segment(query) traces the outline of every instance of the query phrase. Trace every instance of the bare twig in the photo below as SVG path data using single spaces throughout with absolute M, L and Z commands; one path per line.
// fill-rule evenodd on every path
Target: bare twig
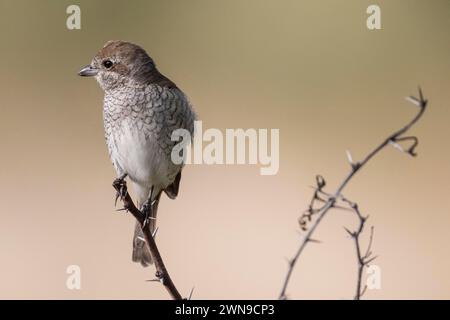
M 314 194 L 307 211 L 300 217 L 299 222 L 301 229 L 306 232 L 293 258 L 289 262 L 288 270 L 278 299 L 287 299 L 286 292 L 288 284 L 295 266 L 301 254 L 314 233 L 317 227 L 330 209 L 335 208 L 337 200 L 342 197 L 342 191 L 356 174 L 363 167 L 376 155 L 387 146 L 391 144 L 395 146 L 398 142 L 411 141 L 414 143 L 407 149 L 399 148 L 399 150 L 412 156 L 416 155 L 415 150 L 419 140 L 415 137 L 405 137 L 403 136 L 422 116 L 426 109 L 428 101 L 424 97 L 421 89 L 419 87 L 419 97 L 417 98 L 412 96 L 405 98 L 420 109 L 413 119 L 403 127 L 392 134 L 373 150 L 360 162 L 354 162 L 351 154 L 347 151 L 347 157 L 351 165 L 351 170 L 343 180 L 333 194 L 328 195 L 323 190 L 326 184 L 325 179 L 321 176 L 316 177 L 316 185 Z M 362 292 L 360 289 L 360 280 L 358 286 L 358 295 L 360 298 Z M 319 202 L 322 205 L 315 209 L 315 205 Z M 327 200 L 323 199 L 320 195 L 327 195 Z M 312 222 L 311 227 L 307 227 L 307 222 Z M 316 216 L 316 220 L 312 221 L 312 216 Z
M 360 300 L 367 288 L 366 284 L 362 289 L 362 280 L 364 268 L 368 266 L 371 262 L 378 257 L 372 255 L 371 246 L 372 248 L 374 228 L 372 225 L 368 245 L 365 253 L 362 253 L 360 239 L 360 237 L 364 230 L 365 224 L 369 216 L 363 216 L 361 213 L 357 204 L 341 196 L 342 201 L 346 202 L 355 213 L 359 220 L 359 225 L 356 231 L 351 231 L 345 227 L 345 229 L 354 241 L 355 245 L 357 260 L 358 264 L 357 281 L 356 291 L 354 299 L 356 300 Z
M 116 190 L 124 206 L 125 210 L 130 212 L 139 223 L 142 229 L 146 243 L 150 251 L 151 257 L 155 264 L 156 271 L 155 276 L 157 278 L 149 281 L 158 281 L 162 283 L 174 300 L 182 300 L 182 297 L 173 282 L 165 266 L 162 258 L 160 254 L 153 235 L 150 230 L 150 224 L 145 222 L 145 216 L 135 205 L 128 192 L 124 177 L 114 180 L 113 186 Z

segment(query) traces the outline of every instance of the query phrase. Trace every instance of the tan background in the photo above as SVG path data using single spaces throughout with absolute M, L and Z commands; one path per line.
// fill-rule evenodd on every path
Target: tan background
M 382 31 L 369 31 L 365 26 L 366 8 L 373 1 L 247 1 L 64 1 L 0 1 L 0 71 L 1 99 L 0 134 L 1 157 L 0 216 L 0 298 L 132 298 L 145 299 L 168 298 L 161 285 L 144 282 L 154 273 L 130 262 L 133 218 L 114 212 L 112 182 L 114 175 L 104 143 L 101 111 L 102 93 L 93 79 L 78 78 L 76 74 L 108 39 L 122 39 L 138 43 L 150 52 L 162 72 L 174 80 L 190 97 L 206 127 L 227 128 L 280 128 L 281 164 L 278 176 L 260 176 L 256 166 L 189 166 L 184 172 L 180 197 L 175 201 L 161 200 L 158 241 L 173 278 L 185 296 L 195 286 L 194 298 L 277 298 L 286 269 L 285 257 L 292 255 L 298 243 L 297 218 L 308 203 L 315 173 L 322 173 L 334 187 L 348 170 L 344 151 L 349 148 L 357 159 L 393 130 L 408 121 L 417 110 L 402 99 L 422 85 L 431 102 L 430 109 L 414 131 L 421 139 L 416 160 L 389 149 L 373 162 L 352 183 L 344 194 L 358 202 L 376 228 L 374 248 L 382 271 L 382 289 L 369 291 L 366 298 L 450 298 L 450 206 L 447 195 L 450 188 L 449 109 L 450 89 L 450 2 L 446 0 L 420 1 L 377 1 L 382 9 Z M 347 213 L 333 212 L 319 228 L 317 236 L 325 243 L 307 248 L 288 289 L 291 298 L 351 298 L 354 293 L 356 264 L 353 245 L 341 226 L 352 226 L 354 221 Z M 66 30 L 66 6 L 79 3 L 82 11 L 82 30 Z M 78 264 L 82 271 L 82 290 L 73 291 L 66 289 L 66 266 Z

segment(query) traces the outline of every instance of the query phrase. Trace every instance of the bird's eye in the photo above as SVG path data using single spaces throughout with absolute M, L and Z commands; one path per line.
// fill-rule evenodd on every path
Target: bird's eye
M 113 63 L 113 62 L 109 60 L 104 60 L 106 61 L 102 61 L 104 62 L 102 63 L 105 68 L 108 69 L 112 67 Z

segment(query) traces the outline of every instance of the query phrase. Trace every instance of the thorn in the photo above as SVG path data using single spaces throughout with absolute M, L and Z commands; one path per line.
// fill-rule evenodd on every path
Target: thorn
M 353 158 L 349 150 L 346 150 L 346 153 L 348 161 L 351 166 L 353 170 L 356 170 L 362 165 L 358 162 L 354 162 Z
M 145 280 L 148 282 L 160 282 L 160 279 L 151 279 L 149 280 Z
M 390 140 L 389 143 L 395 148 L 402 152 L 406 152 L 405 151 L 396 141 L 392 140 Z
M 285 259 L 289 266 L 292 266 L 293 264 L 293 260 L 286 257 L 285 258 Z
M 425 100 L 424 98 L 422 90 L 420 86 L 418 86 L 419 96 L 420 100 L 422 103 L 422 105 L 420 106 L 425 107 L 427 103 L 427 102 L 426 98 Z
M 136 238 L 142 241 L 142 242 L 146 242 L 145 238 L 143 237 L 139 236 Z
M 349 163 L 353 166 L 354 163 L 353 160 L 352 156 L 349 150 L 346 150 L 347 160 L 348 158 Z
M 124 207 L 124 208 L 117 209 L 114 211 L 128 211 L 128 209 Z
M 428 102 L 428 100 L 424 98 L 422 90 L 420 86 L 418 87 L 419 97 L 420 98 L 417 98 L 413 96 L 406 97 L 406 100 L 421 108 L 425 108 Z
M 158 227 L 153 231 L 152 236 L 154 239 L 158 231 L 159 227 Z
M 405 97 L 406 100 L 419 107 L 423 106 L 422 105 L 422 101 L 421 101 L 415 97 L 413 96 L 412 96 Z
M 164 275 L 163 273 L 157 270 L 155 273 L 156 278 L 159 279 L 159 282 L 164 285 L 165 280 Z
M 318 243 L 322 243 L 322 241 L 311 238 L 309 238 L 308 237 L 307 242 Z
M 189 295 L 188 300 L 191 300 L 195 287 L 196 286 L 192 287 L 192 288 Z

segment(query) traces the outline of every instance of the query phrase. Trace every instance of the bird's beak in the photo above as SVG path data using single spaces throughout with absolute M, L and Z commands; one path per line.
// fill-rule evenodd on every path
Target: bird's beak
M 78 75 L 81 76 L 88 77 L 97 75 L 97 74 L 99 70 L 95 68 L 90 65 L 87 65 L 78 72 Z

